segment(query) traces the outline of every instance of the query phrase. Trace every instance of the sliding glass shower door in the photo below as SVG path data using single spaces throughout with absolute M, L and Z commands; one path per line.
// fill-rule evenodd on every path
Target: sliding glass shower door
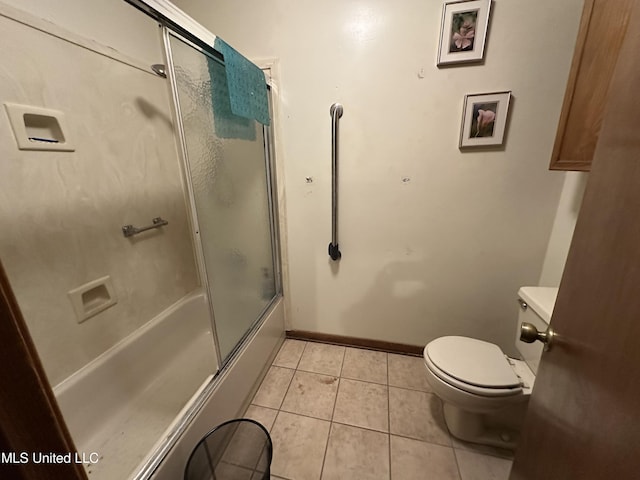
M 230 111 L 224 60 L 217 52 L 207 52 L 172 33 L 167 33 L 167 46 L 173 67 L 178 110 L 183 126 L 183 136 L 186 161 L 186 175 L 195 212 L 194 225 L 196 242 L 200 243 L 202 280 L 208 287 L 221 359 L 227 359 L 242 339 L 257 321 L 276 295 L 277 289 L 270 193 L 269 166 L 265 137 L 267 129 L 254 120 L 233 115 Z

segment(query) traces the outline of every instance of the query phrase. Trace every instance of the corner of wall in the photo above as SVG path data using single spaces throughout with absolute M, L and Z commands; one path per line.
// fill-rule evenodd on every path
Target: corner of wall
M 585 190 L 588 177 L 588 173 L 582 172 L 566 172 L 562 191 L 547 248 L 539 281 L 540 286 L 559 286 L 569 250 Z

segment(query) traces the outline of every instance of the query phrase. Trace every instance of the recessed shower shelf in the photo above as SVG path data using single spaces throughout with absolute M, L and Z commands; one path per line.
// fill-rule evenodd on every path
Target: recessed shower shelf
M 110 276 L 106 276 L 87 283 L 68 292 L 69 297 L 73 306 L 76 316 L 77 322 L 81 323 L 90 318 L 98 314 L 117 303 L 117 299 Z
M 68 140 L 68 129 L 64 113 L 60 111 L 33 106 L 5 103 L 5 107 L 19 150 L 69 151 L 75 151 L 75 146 Z

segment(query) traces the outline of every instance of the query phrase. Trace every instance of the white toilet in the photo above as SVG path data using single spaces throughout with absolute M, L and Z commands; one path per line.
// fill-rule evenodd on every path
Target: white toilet
M 510 449 L 515 448 L 534 382 L 543 348 L 543 344 L 539 342 L 529 344 L 520 341 L 520 329 L 523 322 L 531 323 L 540 331 L 545 331 L 550 320 L 557 294 L 557 288 L 541 287 L 522 287 L 518 293 L 520 308 L 516 333 L 516 347 L 524 360 L 513 359 L 505 355 L 497 345 L 472 338 L 457 336 L 440 337 L 427 344 L 424 350 L 424 359 L 427 370 L 427 379 L 435 394 L 443 401 L 445 421 L 452 435 L 462 440 Z

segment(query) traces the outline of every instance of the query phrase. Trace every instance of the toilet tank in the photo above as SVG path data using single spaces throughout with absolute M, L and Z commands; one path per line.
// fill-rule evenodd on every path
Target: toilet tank
M 531 323 L 540 331 L 545 331 L 550 321 L 559 288 L 543 287 L 521 287 L 518 293 L 518 297 L 520 305 L 515 344 L 523 359 L 535 375 L 537 373 L 538 367 L 544 346 L 542 342 L 526 343 L 520 340 L 521 323 L 526 322 Z

